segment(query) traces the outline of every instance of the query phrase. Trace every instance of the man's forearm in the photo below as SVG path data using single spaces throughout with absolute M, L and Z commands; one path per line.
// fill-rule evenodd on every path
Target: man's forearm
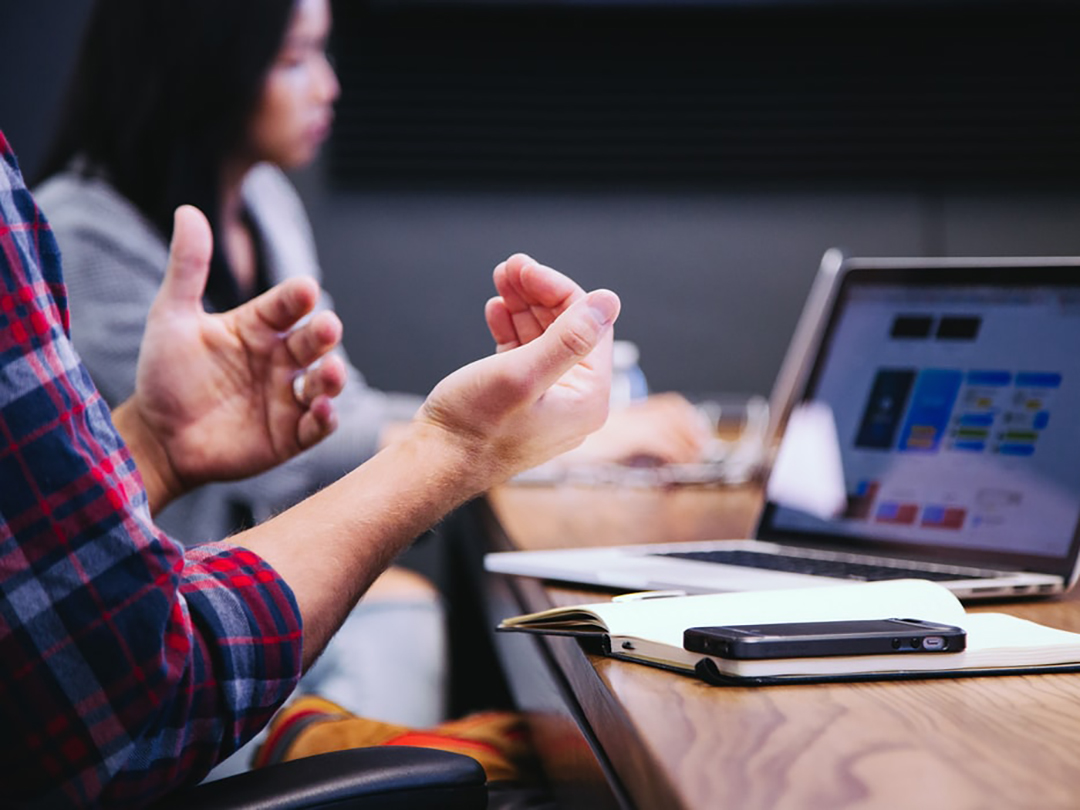
M 304 623 L 304 662 L 310 664 L 372 581 L 410 541 L 452 509 L 502 480 L 574 447 L 605 421 L 609 402 L 612 326 L 620 308 L 618 298 L 606 290 L 573 297 L 570 292 L 580 289 L 559 274 L 518 257 L 501 268 L 520 275 L 511 296 L 514 308 L 553 321 L 529 339 L 511 340 L 515 320 L 510 308 L 500 314 L 496 338 L 503 351 L 465 366 L 441 381 L 433 390 L 404 436 L 341 480 L 270 521 L 237 536 L 236 540 L 272 564 L 294 591 Z
M 412 423 L 403 436 L 363 465 L 320 492 L 269 521 L 235 536 L 233 541 L 256 552 L 279 572 L 296 595 L 304 623 L 304 666 L 311 664 L 368 586 L 410 542 L 454 508 L 483 491 L 493 481 L 493 471 L 481 469 L 461 443 L 448 440 L 443 430 L 424 423 Z
M 184 493 L 184 488 L 171 466 L 164 450 L 158 439 L 140 417 L 133 399 L 129 399 L 111 411 L 114 425 L 124 440 L 136 464 L 147 492 L 151 514 L 155 515 L 169 503 Z

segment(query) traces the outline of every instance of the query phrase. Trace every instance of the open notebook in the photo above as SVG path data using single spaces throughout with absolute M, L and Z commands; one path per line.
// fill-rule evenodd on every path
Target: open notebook
M 651 598 L 628 595 L 609 602 L 569 606 L 509 618 L 500 623 L 498 630 L 567 635 L 600 640 L 604 655 L 696 675 L 712 683 L 770 684 L 809 681 L 1032 673 L 1080 670 L 1080 635 L 1031 622 L 1003 613 L 967 613 L 957 598 L 942 586 L 923 580 L 897 580 L 888 582 L 845 584 L 798 593 L 789 590 Z M 912 650 L 883 654 L 735 660 L 685 650 L 684 631 L 695 626 L 753 624 L 794 621 L 824 621 L 912 616 L 960 627 L 967 631 L 967 647 L 961 652 L 927 652 Z M 898 649 L 904 649 L 903 638 L 894 640 Z
M 1080 533 L 1080 269 L 1080 259 L 836 259 L 829 252 L 777 384 L 773 409 L 790 413 L 766 487 L 767 500 L 752 539 L 499 553 L 485 557 L 488 570 L 632 590 L 679 589 L 690 593 L 759 590 L 834 584 L 839 579 L 876 580 L 914 577 L 936 580 L 964 599 L 1059 593 L 1076 581 Z

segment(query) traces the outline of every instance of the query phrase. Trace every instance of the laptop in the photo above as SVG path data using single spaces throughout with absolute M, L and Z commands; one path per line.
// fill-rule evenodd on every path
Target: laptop
M 831 250 L 824 259 L 771 397 L 779 449 L 766 479 L 766 501 L 751 539 L 495 553 L 484 558 L 487 570 L 629 590 L 677 590 L 692 593 L 770 589 L 913 577 L 935 580 L 965 599 L 1044 595 L 1066 591 L 1077 580 L 1080 543 L 1080 258 L 1006 259 L 848 259 Z

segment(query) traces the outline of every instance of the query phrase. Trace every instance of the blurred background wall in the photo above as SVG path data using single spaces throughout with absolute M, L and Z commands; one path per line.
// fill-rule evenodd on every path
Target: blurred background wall
M 1076 13 L 1068 3 L 994 0 L 718 0 L 688 3 L 677 0 L 471 0 L 335 0 L 335 56 L 344 87 L 335 134 L 319 163 L 294 177 L 311 211 L 329 288 L 346 323 L 345 343 L 355 362 L 379 388 L 424 392 L 447 371 L 489 350 L 481 315 L 493 265 L 512 251 L 524 250 L 591 286 L 613 287 L 625 300 L 618 335 L 638 342 L 651 386 L 694 394 L 768 392 L 822 252 L 833 245 L 859 255 L 1080 255 L 1080 49 L 1075 47 Z M 89 7 L 89 0 L 0 0 L 0 122 L 31 176 L 42 153 Z

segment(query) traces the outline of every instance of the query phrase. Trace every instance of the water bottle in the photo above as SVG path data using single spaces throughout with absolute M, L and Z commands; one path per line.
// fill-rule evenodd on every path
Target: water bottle
M 626 406 L 632 401 L 643 398 L 648 395 L 648 385 L 644 374 L 639 364 L 640 352 L 637 344 L 626 340 L 615 340 L 613 346 L 613 365 L 610 404 L 613 409 Z

